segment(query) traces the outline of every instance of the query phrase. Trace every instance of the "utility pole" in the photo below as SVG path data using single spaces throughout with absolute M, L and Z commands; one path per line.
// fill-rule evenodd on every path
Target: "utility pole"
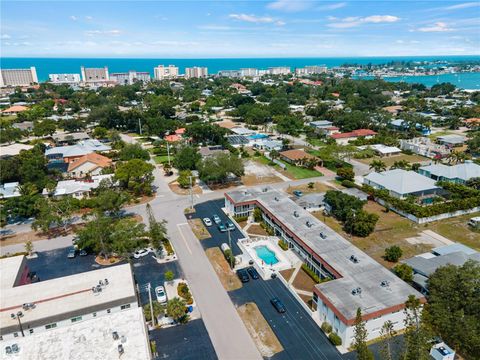
M 151 292 L 151 284 L 149 283 L 147 284 L 147 288 L 149 299 L 150 307 L 152 323 L 152 327 L 155 327 L 155 323 L 154 316 L 153 306 Z
M 18 311 L 16 314 L 14 313 L 11 314 L 11 318 L 15 320 L 15 319 L 18 320 L 19 327 L 23 338 L 25 336 L 24 333 L 22 324 L 20 319 L 24 316 L 22 312 L 23 311 Z
M 230 265 L 233 270 L 234 264 L 232 264 L 232 263 L 234 259 L 233 251 L 231 241 L 231 230 L 229 229 L 227 229 L 228 235 L 229 245 L 231 253 L 230 260 Z
M 167 141 L 167 152 L 168 162 L 169 166 L 171 166 L 170 155 L 169 144 Z
M 189 190 L 191 203 L 191 209 L 193 210 L 194 206 L 193 208 L 193 199 L 192 182 L 192 176 L 189 176 L 189 180 L 190 184 Z
M 142 134 L 141 120 L 139 117 L 138 121 L 139 125 L 139 132 L 141 136 Z

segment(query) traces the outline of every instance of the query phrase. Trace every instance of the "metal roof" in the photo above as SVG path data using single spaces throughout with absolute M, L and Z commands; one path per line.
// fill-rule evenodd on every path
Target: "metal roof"
M 451 166 L 446 165 L 442 164 L 434 164 L 426 166 L 421 167 L 420 169 L 438 177 L 442 177 L 448 179 L 460 179 L 466 181 L 472 178 L 476 177 L 480 177 L 480 165 L 477 164 L 470 161 L 466 161 L 465 163 L 458 164 Z
M 400 194 L 407 194 L 425 191 L 439 188 L 434 180 L 419 174 L 413 171 L 408 171 L 401 169 L 395 169 L 382 172 L 381 173 L 373 172 L 367 175 L 365 179 L 378 185 L 390 191 Z

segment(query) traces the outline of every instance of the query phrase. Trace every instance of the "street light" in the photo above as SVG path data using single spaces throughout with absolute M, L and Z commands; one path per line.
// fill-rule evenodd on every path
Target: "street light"
M 15 314 L 16 313 L 11 313 L 11 317 L 13 320 L 17 319 L 19 324 L 20 330 L 23 338 L 25 336 L 24 333 L 22 324 L 20 319 L 25 315 L 21 312 L 23 311 L 19 311 Z
M 231 230 L 227 228 L 228 237 L 230 250 L 231 252 L 230 261 L 230 265 L 233 270 L 233 266 L 232 262 L 234 259 L 232 246 L 231 241 L 231 236 L 230 234 Z

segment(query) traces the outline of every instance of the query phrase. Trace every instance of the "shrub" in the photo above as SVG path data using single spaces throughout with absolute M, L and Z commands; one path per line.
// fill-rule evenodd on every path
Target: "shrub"
M 413 269 L 407 264 L 397 264 L 393 269 L 394 273 L 399 277 L 406 282 L 411 283 L 413 280 Z
M 332 332 L 333 333 L 330 333 L 328 337 L 330 341 L 333 345 L 338 346 L 342 344 L 342 340 L 341 339 L 336 333 Z
M 315 183 L 313 182 L 309 182 L 307 186 L 309 189 L 313 189 L 315 187 Z
M 345 179 L 345 180 L 342 181 L 341 185 L 347 188 L 351 188 L 355 187 L 355 183 L 350 180 Z
M 394 245 L 385 249 L 385 254 L 384 256 L 385 260 L 389 261 L 390 262 L 397 262 L 402 255 L 403 253 L 400 247 L 396 245 Z
M 343 168 L 339 168 L 336 173 L 337 175 L 338 176 L 343 179 L 352 181 L 354 178 L 355 174 L 352 168 L 348 168 L 342 167 Z
M 284 240 L 280 239 L 278 242 L 278 246 L 285 251 L 289 250 L 288 249 L 288 243 Z
M 174 273 L 172 271 L 168 271 L 164 273 L 164 277 L 166 282 L 172 281 L 175 277 Z
M 255 208 L 253 212 L 254 221 L 257 222 L 261 222 L 262 220 L 262 213 L 260 209 L 259 208 Z
M 325 322 L 323 322 L 321 326 L 321 329 L 327 334 L 331 333 L 332 329 L 332 327 L 329 323 Z
M 233 254 L 231 250 L 232 249 L 227 249 L 224 251 L 224 255 L 229 265 L 233 267 L 235 263 L 234 255 Z
M 179 296 L 180 296 L 185 300 L 187 304 L 192 304 L 193 302 L 193 300 L 187 284 L 185 283 L 179 283 L 177 287 L 177 292 Z
M 233 217 L 236 222 L 241 222 L 246 221 L 248 220 L 248 216 L 235 216 Z
M 302 263 L 302 268 L 316 283 L 320 283 L 321 282 L 319 276 L 304 263 L 303 265 Z

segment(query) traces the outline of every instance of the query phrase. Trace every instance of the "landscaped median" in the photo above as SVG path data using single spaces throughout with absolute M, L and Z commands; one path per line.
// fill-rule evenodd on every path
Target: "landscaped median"
M 195 235 L 199 240 L 203 240 L 211 237 L 211 236 L 207 229 L 204 225 L 201 219 L 196 218 L 194 219 L 189 219 L 188 222 L 192 230 Z
M 237 308 L 238 312 L 255 343 L 262 356 L 269 358 L 284 350 L 281 344 L 255 303 L 247 303 Z
M 226 291 L 231 291 L 236 290 L 242 287 L 242 284 L 236 274 L 231 270 L 229 265 L 222 250 L 218 247 L 214 247 L 206 250 L 206 254 Z

